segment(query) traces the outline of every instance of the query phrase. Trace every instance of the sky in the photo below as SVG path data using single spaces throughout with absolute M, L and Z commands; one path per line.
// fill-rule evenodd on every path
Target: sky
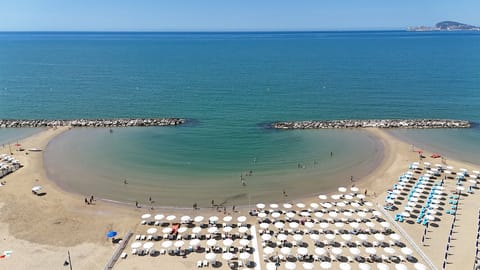
M 191 31 L 306 30 L 353 30 L 376 29 L 404 29 L 409 26 L 427 25 L 431 26 L 440 21 L 452 20 L 480 26 L 480 0 L 401 0 L 397 1 L 381 0 L 210 0 L 30 0 L 0 0 L 0 31 Z

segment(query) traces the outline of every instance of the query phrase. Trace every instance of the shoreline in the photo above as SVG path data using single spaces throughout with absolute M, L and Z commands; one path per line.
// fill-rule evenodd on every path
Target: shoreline
M 43 166 L 43 154 L 33 153 L 26 155 L 14 153 L 25 167 L 2 179 L 7 181 L 7 185 L 0 187 L 0 208 L 2 212 L 0 219 L 0 242 L 6 249 L 14 250 L 13 256 L 1 262 L 7 267 L 18 269 L 54 269 L 63 263 L 67 247 L 72 254 L 72 261 L 82 269 L 97 269 L 103 267 L 113 252 L 114 245 L 103 236 L 108 230 L 115 229 L 121 237 L 127 232 L 139 226 L 140 215 L 146 212 L 152 214 L 156 212 L 145 208 L 135 208 L 127 205 L 101 200 L 96 201 L 95 205 L 89 206 L 84 204 L 82 196 L 64 191 L 46 176 Z M 387 189 L 391 187 L 400 174 L 408 169 L 408 164 L 418 159 L 418 154 L 410 150 L 410 145 L 394 137 L 383 130 L 373 129 L 367 131 L 383 144 L 384 155 L 380 164 L 372 172 L 355 183 L 361 190 L 368 189 L 367 199 L 376 202 L 382 202 Z M 48 129 L 23 140 L 21 146 L 44 148 L 53 137 L 68 129 Z M 219 213 L 213 208 L 201 208 L 200 210 L 171 208 L 162 208 L 167 214 L 209 215 Z M 38 197 L 31 194 L 31 186 L 39 184 L 43 186 L 48 195 Z M 290 199 L 307 203 L 318 201 L 316 195 Z M 239 207 L 236 213 L 245 215 L 251 220 L 255 220 L 248 216 L 248 207 Z M 435 258 L 435 245 L 426 249 L 427 255 Z M 449 164 L 456 166 L 465 164 L 448 159 Z M 408 233 L 416 234 L 415 230 L 404 226 Z M 465 266 L 470 262 L 459 262 Z M 440 244 L 445 239 L 438 239 Z M 97 250 L 93 255 L 92 249 Z M 434 262 L 438 266 L 438 259 Z

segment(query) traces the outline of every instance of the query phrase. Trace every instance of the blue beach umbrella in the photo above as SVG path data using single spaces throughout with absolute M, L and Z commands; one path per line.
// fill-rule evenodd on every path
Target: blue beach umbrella
M 111 238 L 116 236 L 117 234 L 117 232 L 115 231 L 110 231 L 108 232 L 107 232 L 106 236 L 108 237 L 106 238 Z

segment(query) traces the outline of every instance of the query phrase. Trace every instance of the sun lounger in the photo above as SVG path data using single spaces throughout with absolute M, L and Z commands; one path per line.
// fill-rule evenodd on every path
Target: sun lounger
M 209 262 L 206 260 L 203 261 L 203 266 L 206 267 L 210 266 L 209 265 Z
M 131 252 L 132 255 L 136 255 L 138 253 L 137 249 L 132 249 Z
M 197 268 L 202 268 L 203 267 L 203 263 L 200 259 L 198 262 L 197 260 Z
M 126 259 L 127 255 L 126 251 L 125 253 L 124 251 L 120 256 L 121 259 Z

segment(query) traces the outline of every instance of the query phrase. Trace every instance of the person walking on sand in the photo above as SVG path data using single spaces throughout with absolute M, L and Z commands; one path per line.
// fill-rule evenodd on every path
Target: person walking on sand
M 136 208 L 139 208 L 139 205 L 138 201 L 135 201 Z
M 85 196 L 85 204 L 88 205 L 89 205 L 89 202 L 87 198 Z

